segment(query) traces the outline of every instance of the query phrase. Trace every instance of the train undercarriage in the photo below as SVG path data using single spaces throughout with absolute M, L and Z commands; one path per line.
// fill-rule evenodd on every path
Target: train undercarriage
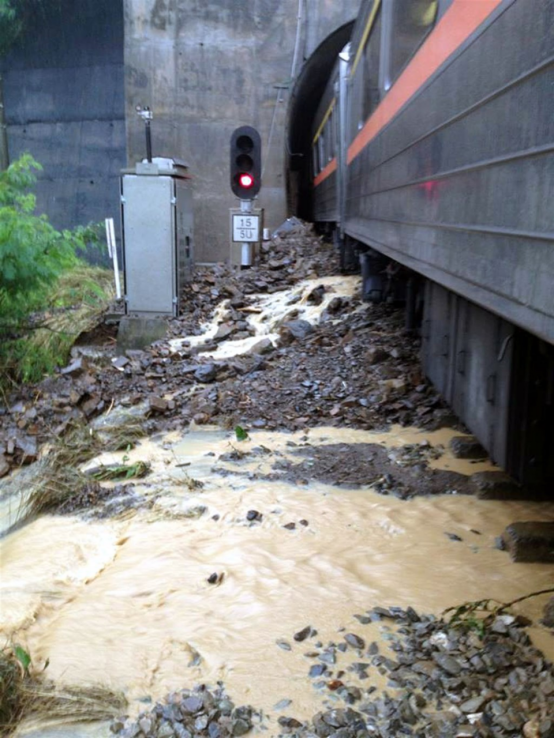
M 372 249 L 347 237 L 342 244 L 336 239 L 342 269 L 348 271 L 359 269 L 362 275 L 363 299 L 369 302 L 385 301 L 405 305 L 406 329 L 420 334 L 422 368 L 427 376 L 456 414 L 478 439 L 494 461 L 525 488 L 525 496 L 550 500 L 554 486 L 554 346 Z

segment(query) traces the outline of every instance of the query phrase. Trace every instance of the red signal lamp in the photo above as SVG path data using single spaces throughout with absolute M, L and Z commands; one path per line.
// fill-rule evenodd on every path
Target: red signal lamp
M 251 174 L 245 173 L 239 174 L 239 183 L 241 187 L 247 189 L 251 188 L 254 184 L 254 179 Z

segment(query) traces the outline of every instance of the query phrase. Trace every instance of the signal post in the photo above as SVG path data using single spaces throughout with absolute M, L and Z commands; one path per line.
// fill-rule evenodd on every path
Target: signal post
M 256 248 L 260 244 L 263 227 L 263 210 L 253 208 L 253 202 L 261 187 L 261 139 L 257 130 L 250 126 L 241 126 L 234 131 L 231 137 L 230 148 L 230 183 L 232 191 L 240 200 L 240 208 L 230 208 L 230 264 L 247 268 L 254 263 Z

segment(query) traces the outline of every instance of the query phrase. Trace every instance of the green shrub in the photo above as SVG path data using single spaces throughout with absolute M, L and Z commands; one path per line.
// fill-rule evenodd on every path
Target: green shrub
M 105 271 L 87 267 L 79 260 L 77 253 L 85 248 L 87 242 L 98 240 L 94 227 L 80 227 L 74 230 L 57 231 L 49 222 L 47 215 L 35 215 L 36 199 L 31 189 L 36 180 L 35 172 L 42 168 L 30 155 L 25 154 L 0 174 L 0 369 L 5 378 L 36 381 L 46 372 L 52 371 L 58 363 L 64 362 L 74 340 L 88 326 L 92 313 L 97 318 L 107 304 L 109 292 L 104 289 L 109 283 Z M 67 314 L 71 310 L 73 314 L 64 318 L 53 314 Z

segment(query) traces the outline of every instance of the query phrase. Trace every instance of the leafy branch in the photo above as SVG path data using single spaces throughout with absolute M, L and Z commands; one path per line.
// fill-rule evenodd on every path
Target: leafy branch
M 453 613 L 448 622 L 451 626 L 464 626 L 478 631 L 481 636 L 483 636 L 486 628 L 492 624 L 496 618 L 504 613 L 516 604 L 537 596 L 545 594 L 554 593 L 554 588 L 546 588 L 548 589 L 539 590 L 517 598 L 509 602 L 503 603 L 491 598 L 468 602 L 462 604 L 458 606 L 448 608 L 443 613 L 443 617 L 450 613 Z M 482 613 L 486 613 L 486 616 L 481 616 Z

